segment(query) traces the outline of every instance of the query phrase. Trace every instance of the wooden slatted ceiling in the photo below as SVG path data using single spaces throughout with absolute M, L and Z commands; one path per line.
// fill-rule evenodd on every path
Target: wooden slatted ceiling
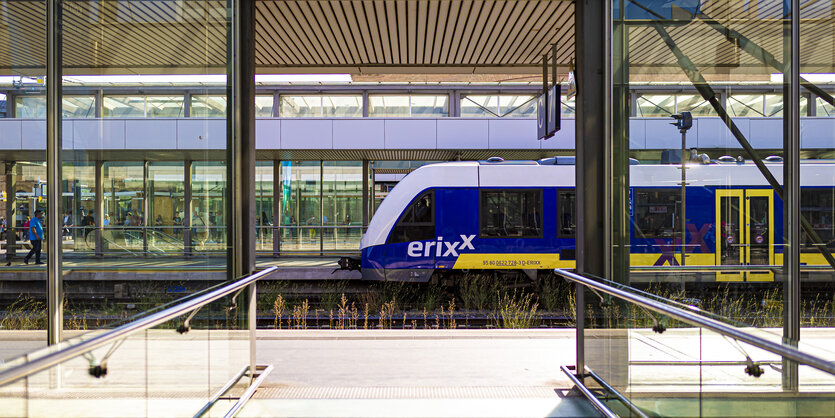
M 539 73 L 541 56 L 556 42 L 558 63 L 563 67 L 572 60 L 574 43 L 574 8 L 571 0 L 263 0 L 256 4 L 256 60 L 259 72 L 347 72 L 355 74 L 394 73 Z M 219 73 L 225 70 L 226 48 L 225 0 L 160 0 L 96 2 L 65 0 L 64 62 L 67 73 Z M 22 0 L 0 2 L 0 72 L 7 74 L 43 74 L 45 52 L 44 25 L 46 2 Z M 729 67 L 735 73 L 767 74 L 773 71 L 745 52 L 733 49 L 723 35 L 697 19 L 686 24 L 668 25 L 669 33 L 697 66 L 709 72 Z M 782 3 L 778 1 L 760 2 L 714 1 L 704 3 L 704 12 L 728 27 L 737 30 L 782 61 Z M 835 13 L 829 1 L 803 2 L 801 62 L 810 70 L 835 73 Z M 674 57 L 653 28 L 634 21 L 629 29 L 630 61 L 633 73 L 680 72 Z

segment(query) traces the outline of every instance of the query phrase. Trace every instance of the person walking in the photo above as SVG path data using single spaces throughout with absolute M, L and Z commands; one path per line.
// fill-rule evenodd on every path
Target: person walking
M 29 223 L 29 237 L 32 247 L 29 253 L 24 258 L 24 264 L 28 264 L 29 259 L 34 255 L 35 257 L 35 264 L 46 264 L 41 261 L 41 252 L 43 236 L 43 226 L 42 228 L 43 211 L 39 209 L 35 211 L 34 216 Z

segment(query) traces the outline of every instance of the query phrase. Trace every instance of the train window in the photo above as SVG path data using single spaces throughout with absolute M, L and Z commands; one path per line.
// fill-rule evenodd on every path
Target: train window
M 480 232 L 482 237 L 493 238 L 513 237 L 518 238 L 534 238 L 542 236 L 542 190 L 482 190 L 480 201 Z
M 411 205 L 407 207 L 390 234 L 387 243 L 394 243 L 418 241 L 435 239 L 434 212 L 434 195 L 433 191 L 427 191 L 413 201 Z
M 810 224 L 815 233 L 819 236 L 822 242 L 831 250 L 835 250 L 835 207 L 835 189 L 829 188 L 803 188 L 801 191 L 801 212 L 803 216 Z M 819 252 L 814 246 L 812 241 L 806 233 L 802 233 L 801 252 Z
M 575 191 L 561 191 L 558 193 L 557 208 L 558 230 L 558 236 L 565 238 L 574 238 L 576 233 L 576 195 Z
M 676 238 L 680 233 L 679 207 L 680 189 L 635 189 L 634 194 L 635 226 L 635 235 L 639 238 Z

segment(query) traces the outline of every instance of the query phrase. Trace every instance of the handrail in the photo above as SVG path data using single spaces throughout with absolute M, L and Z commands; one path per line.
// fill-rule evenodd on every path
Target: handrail
M 554 269 L 555 274 L 601 292 L 608 294 L 689 324 L 708 329 L 723 335 L 751 345 L 828 373 L 835 375 L 835 363 L 803 352 L 794 347 L 780 343 L 776 343 L 751 334 L 717 320 L 709 318 L 641 296 L 633 294 L 562 269 Z
M 228 295 L 233 294 L 258 280 L 276 271 L 279 268 L 274 266 L 253 274 L 195 298 L 118 327 L 85 341 L 75 344 L 12 368 L 0 372 L 0 386 L 2 386 L 93 350 L 119 339 L 127 337 L 135 333 L 148 329 L 206 305 Z

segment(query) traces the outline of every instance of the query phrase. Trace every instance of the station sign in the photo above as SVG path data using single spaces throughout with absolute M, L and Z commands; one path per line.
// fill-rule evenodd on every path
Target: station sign
M 537 100 L 537 134 L 539 140 L 547 139 L 553 136 L 556 132 L 560 130 L 561 125 L 560 120 L 560 85 L 549 87 L 548 92 L 540 95 Z

